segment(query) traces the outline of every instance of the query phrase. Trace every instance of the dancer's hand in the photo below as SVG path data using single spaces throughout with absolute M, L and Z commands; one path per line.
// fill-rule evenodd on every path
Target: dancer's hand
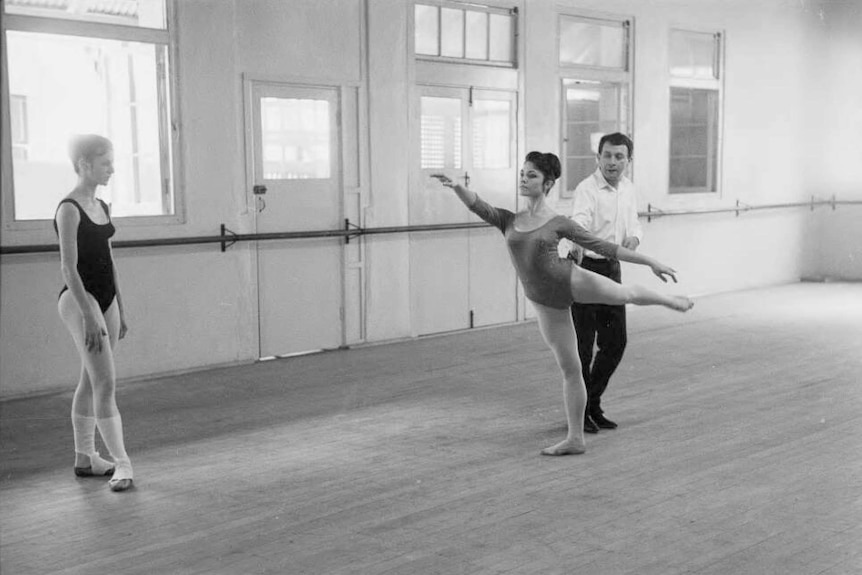
M 444 174 L 433 174 L 429 177 L 431 177 L 438 180 L 444 187 L 454 188 L 457 184 L 447 176 Z
M 107 338 L 107 332 L 97 320 L 93 317 L 85 316 L 84 320 L 85 340 L 85 346 L 88 352 L 101 353 L 103 346 L 103 341 L 106 336 Z
M 128 331 L 128 327 L 124 315 L 121 314 L 120 319 L 120 326 L 119 330 L 118 339 L 123 339 L 126 335 Z
M 677 280 L 675 276 L 675 270 L 663 264 L 656 262 L 650 266 L 654 274 L 660 278 L 664 283 L 668 282 L 665 276 L 669 276 L 675 284 Z

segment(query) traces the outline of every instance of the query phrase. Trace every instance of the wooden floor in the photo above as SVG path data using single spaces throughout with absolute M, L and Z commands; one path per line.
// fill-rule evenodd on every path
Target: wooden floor
M 105 480 L 73 478 L 69 393 L 0 403 L 0 571 L 5 575 L 65 573 L 166 574 L 430 574 L 833 575 L 862 573 L 862 284 L 797 284 L 702 298 L 688 316 L 657 309 L 631 310 L 629 351 L 605 397 L 606 410 L 621 428 L 588 437 L 588 454 L 562 458 L 540 457 L 539 449 L 560 439 L 565 429 L 558 372 L 534 323 L 210 371 L 121 386 L 119 397 L 138 489 L 126 494 L 109 493 Z

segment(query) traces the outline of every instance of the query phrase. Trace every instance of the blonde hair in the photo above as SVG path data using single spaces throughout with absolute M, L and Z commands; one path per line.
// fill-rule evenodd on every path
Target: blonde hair
M 69 144 L 69 155 L 76 173 L 79 173 L 78 162 L 83 159 L 87 162 L 91 162 L 95 157 L 105 154 L 113 149 L 112 143 L 108 138 L 95 134 L 81 134 L 71 137 Z

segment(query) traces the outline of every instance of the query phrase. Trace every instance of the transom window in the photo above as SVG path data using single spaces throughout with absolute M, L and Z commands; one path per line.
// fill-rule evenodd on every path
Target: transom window
M 516 62 L 515 47 L 516 9 L 509 10 L 470 4 L 461 4 L 454 2 L 425 2 L 414 4 L 414 52 L 417 57 L 425 59 L 493 65 L 514 66 Z
M 624 71 L 628 69 L 629 22 L 581 17 L 563 14 L 559 20 L 559 57 L 561 66 L 589 67 Z
M 111 204 L 113 216 L 162 216 L 175 214 L 170 48 L 171 42 L 168 13 L 170 0 L 5 0 L 3 29 L 7 57 L 8 92 L 11 150 L 3 150 L 4 170 L 11 168 L 12 190 L 3 190 L 4 212 L 16 221 L 51 220 L 59 200 L 73 188 L 77 180 L 68 155 L 68 143 L 75 134 L 95 133 L 109 138 L 114 144 L 115 172 L 108 186 L 100 189 L 100 197 Z

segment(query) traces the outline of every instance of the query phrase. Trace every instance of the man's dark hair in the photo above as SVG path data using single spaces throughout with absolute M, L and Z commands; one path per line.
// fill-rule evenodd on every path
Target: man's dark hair
M 633 141 L 627 136 L 619 132 L 604 135 L 600 140 L 598 148 L 598 154 L 601 155 L 603 147 L 606 143 L 613 146 L 626 145 L 628 152 L 628 159 L 632 159 L 633 149 Z

